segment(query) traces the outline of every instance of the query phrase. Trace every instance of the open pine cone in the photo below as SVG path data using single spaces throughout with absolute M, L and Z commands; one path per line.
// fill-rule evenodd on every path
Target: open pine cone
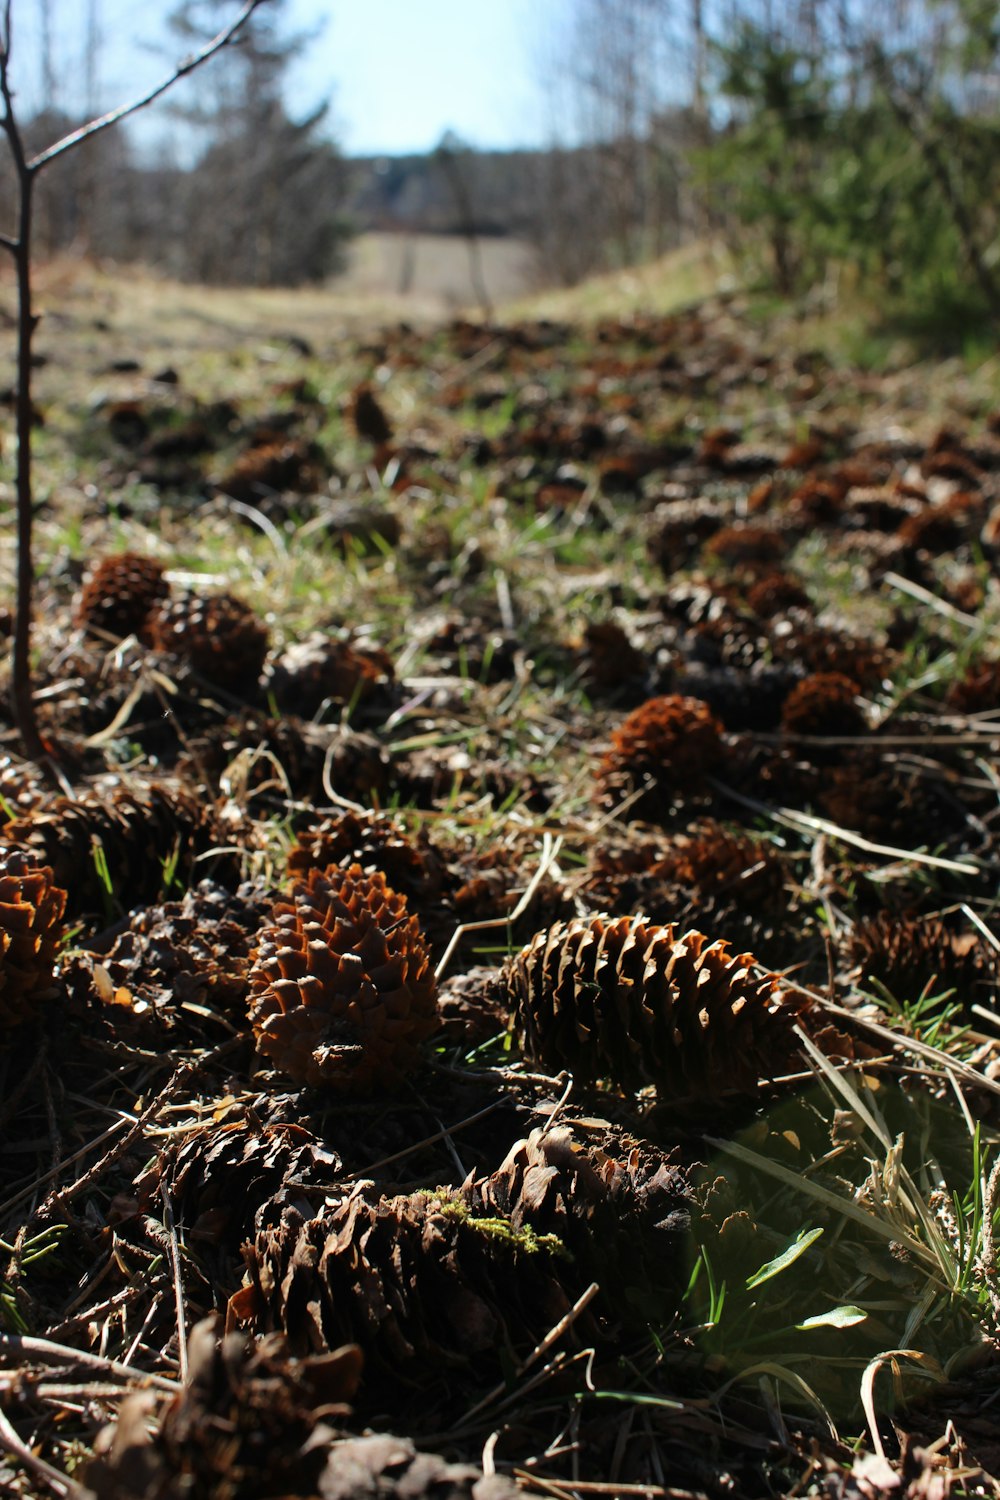
M 603 806 L 616 806 L 630 797 L 629 816 L 658 821 L 671 810 L 676 793 L 701 791 L 705 776 L 723 759 L 722 726 L 703 701 L 678 695 L 654 697 L 631 712 L 611 735 L 611 745 L 602 758 L 598 771 L 598 793 Z
M 397 1083 L 416 1063 L 419 1045 L 437 1026 L 436 987 L 427 947 L 416 917 L 409 914 L 405 897 L 389 888 L 382 873 L 353 865 L 311 870 L 274 909 L 274 919 L 263 927 L 250 974 L 250 1015 L 260 1051 L 297 1082 L 353 1093 Z
M 31 853 L 22 849 L 0 846 L 0 1028 L 6 1030 L 29 1018 L 35 999 L 51 984 L 55 951 L 61 932 L 61 922 L 68 894 L 53 882 L 52 869 L 39 863 Z
M 130 552 L 107 556 L 99 562 L 85 582 L 76 605 L 76 623 L 120 639 L 132 634 L 142 635 L 149 617 L 169 596 L 169 587 L 162 565 L 154 558 Z
M 787 733 L 817 736 L 851 736 L 863 733 L 865 726 L 864 717 L 857 703 L 858 685 L 840 672 L 816 672 L 806 677 L 792 689 L 786 700 L 782 714 L 782 728 Z
M 249 605 L 231 594 L 208 595 L 187 594 L 168 601 L 150 620 L 153 646 L 188 662 L 208 682 L 238 690 L 257 683 L 268 649 L 268 631 Z
M 260 1231 L 244 1250 L 249 1282 L 230 1304 L 234 1314 L 260 1330 L 281 1330 L 296 1353 L 356 1341 L 364 1349 L 366 1381 L 376 1400 L 401 1383 L 424 1386 L 460 1371 L 463 1383 L 495 1379 L 505 1365 L 524 1357 L 595 1279 L 601 1285 L 600 1323 L 582 1318 L 575 1329 L 608 1345 L 626 1327 L 647 1330 L 651 1317 L 670 1319 L 689 1273 L 686 1254 L 690 1189 L 686 1175 L 671 1158 L 630 1138 L 591 1146 L 566 1130 L 538 1131 L 515 1143 L 495 1173 L 469 1176 L 460 1188 L 383 1197 L 372 1183 L 363 1183 L 308 1220 L 293 1206 L 285 1210 L 280 1225 Z
M 799 1008 L 781 988 L 777 975 L 760 972 L 749 954 L 732 955 L 725 940 L 712 941 L 697 930 L 679 934 L 669 925 L 657 926 L 640 917 L 596 918 L 559 923 L 540 933 L 502 969 L 501 980 L 513 1004 L 515 1029 L 529 1058 L 551 1071 L 570 1069 L 581 1083 L 605 1078 L 631 1092 L 651 1083 L 666 1103 L 692 1098 L 704 1101 L 753 1092 L 759 1081 L 783 1072 L 795 1052 L 794 1024 Z

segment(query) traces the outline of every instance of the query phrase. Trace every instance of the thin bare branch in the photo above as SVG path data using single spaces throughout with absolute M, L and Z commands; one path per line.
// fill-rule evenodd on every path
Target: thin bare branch
M 100 132 L 112 126 L 149 105 L 232 41 L 256 9 L 269 0 L 245 0 L 242 10 L 232 22 L 202 49 L 180 62 L 170 74 L 146 94 L 73 131 L 27 162 L 28 170 L 36 172 L 51 161 Z

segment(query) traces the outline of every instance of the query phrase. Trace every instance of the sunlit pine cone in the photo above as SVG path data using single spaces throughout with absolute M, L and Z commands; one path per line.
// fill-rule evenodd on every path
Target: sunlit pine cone
M 792 688 L 783 707 L 781 725 L 785 733 L 812 736 L 854 736 L 862 734 L 866 728 L 863 714 L 857 702 L 858 688 L 856 683 L 841 673 L 813 673 Z
M 257 683 L 268 649 L 268 629 L 248 604 L 230 594 L 202 595 L 190 593 L 168 601 L 149 619 L 153 646 L 183 660 L 210 683 L 238 692 Z
M 66 891 L 54 883 L 52 869 L 39 863 L 27 850 L 5 845 L 0 848 L 0 1033 L 26 1020 L 32 1013 L 35 1001 L 51 985 L 55 952 L 62 933 L 62 919 L 67 899 Z
M 275 906 L 273 920 L 262 927 L 250 975 L 250 1017 L 260 1051 L 297 1082 L 352 1093 L 394 1085 L 415 1066 L 420 1045 L 438 1026 L 435 982 L 427 947 L 416 916 L 409 915 L 405 897 L 388 887 L 383 874 L 354 865 L 311 871 Z
M 149 616 L 168 598 L 170 590 L 163 567 L 156 559 L 131 552 L 107 556 L 99 562 L 85 582 L 76 604 L 75 618 L 78 625 L 94 629 L 119 639 L 134 634 L 143 637 Z
M 706 777 L 723 759 L 722 725 L 703 701 L 678 695 L 667 695 L 650 699 L 629 714 L 611 734 L 611 743 L 597 770 L 597 791 L 602 806 L 616 807 L 629 798 L 628 816 L 655 821 L 669 814 L 679 794 L 703 791 Z
M 529 1059 L 552 1072 L 568 1069 L 583 1083 L 605 1078 L 628 1092 L 652 1084 L 665 1103 L 689 1099 L 706 1101 L 753 1092 L 759 1082 L 785 1070 L 796 1049 L 792 1027 L 799 1013 L 774 974 L 759 972 L 750 954 L 732 955 L 725 940 L 712 941 L 697 930 L 679 934 L 670 926 L 656 926 L 639 917 L 597 918 L 559 923 L 540 933 L 502 969 L 501 981 L 513 1002 L 515 1030 Z

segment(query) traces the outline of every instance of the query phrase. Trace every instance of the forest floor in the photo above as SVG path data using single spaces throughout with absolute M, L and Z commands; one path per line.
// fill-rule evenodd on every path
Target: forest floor
M 8 722 L 0 767 L 0 1491 L 23 1497 L 462 1496 L 947 1496 L 1000 1494 L 1000 1296 L 994 1239 L 1000 1195 L 999 844 L 1000 824 L 1000 364 L 920 358 L 900 339 L 848 348 L 811 309 L 766 308 L 731 290 L 684 302 L 701 272 L 688 261 L 680 287 L 612 277 L 569 304 L 540 301 L 493 320 L 401 321 L 396 303 L 347 306 L 322 292 L 225 294 L 59 265 L 43 272 L 37 346 L 35 684 L 56 783 L 22 759 Z M 13 493 L 6 469 L 0 571 L 13 589 Z

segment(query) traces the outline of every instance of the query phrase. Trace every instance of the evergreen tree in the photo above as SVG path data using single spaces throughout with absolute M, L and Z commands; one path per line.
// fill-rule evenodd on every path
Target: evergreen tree
M 324 278 L 338 268 L 347 231 L 341 208 L 346 189 L 346 168 L 334 144 L 321 133 L 329 108 L 324 104 L 299 121 L 289 115 L 282 92 L 289 66 L 313 37 L 282 35 L 280 27 L 285 0 L 269 0 L 239 43 L 228 49 L 207 89 L 202 79 L 199 95 L 182 113 L 199 146 L 192 168 L 176 180 L 173 216 L 185 229 L 168 248 L 168 268 L 185 277 L 216 284 L 293 285 Z M 194 47 L 219 29 L 232 5 L 226 0 L 183 0 L 169 18 L 174 34 Z

